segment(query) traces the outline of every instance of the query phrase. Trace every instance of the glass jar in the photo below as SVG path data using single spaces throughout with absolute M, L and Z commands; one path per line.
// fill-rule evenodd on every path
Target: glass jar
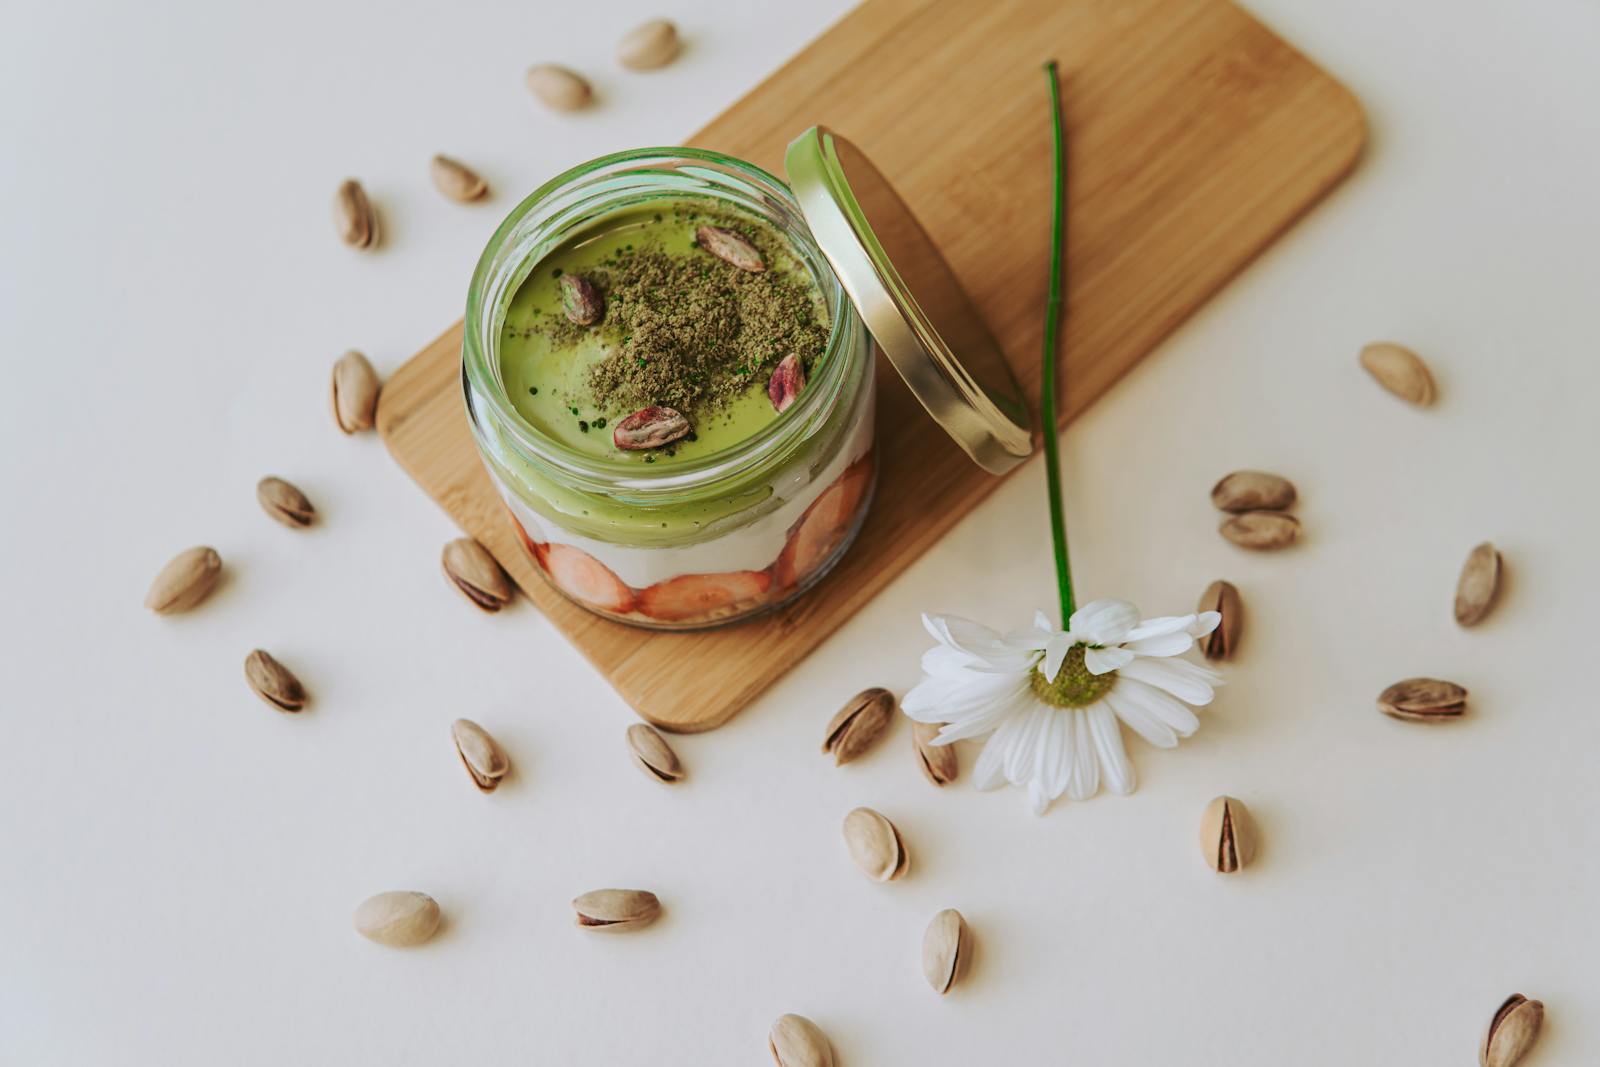
M 872 348 L 865 326 L 817 245 L 789 188 L 751 163 L 698 149 L 670 148 L 629 151 L 604 157 L 563 173 L 527 197 L 496 231 L 479 262 L 469 292 L 463 343 L 463 382 L 469 419 L 478 448 L 534 561 L 557 589 L 588 610 L 628 624 L 664 629 L 693 629 L 741 620 L 786 603 L 820 580 L 848 548 L 869 508 L 875 477 L 873 454 L 874 382 Z M 831 333 L 799 399 L 751 437 L 710 455 L 654 468 L 576 451 L 539 430 L 520 414 L 507 396 L 500 364 L 501 331 L 511 298 L 538 263 L 563 241 L 625 208 L 672 198 L 717 202 L 760 218 L 788 243 L 814 281 L 828 309 Z

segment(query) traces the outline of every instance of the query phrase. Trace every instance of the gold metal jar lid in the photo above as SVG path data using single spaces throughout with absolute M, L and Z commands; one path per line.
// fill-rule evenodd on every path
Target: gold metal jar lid
M 997 475 L 1012 469 L 1032 452 L 1032 441 L 1027 403 L 1000 349 L 936 247 L 910 210 L 878 170 L 854 144 L 825 127 L 817 125 L 794 140 L 785 153 L 785 169 L 811 232 L 876 342 L 928 412 L 980 466 Z

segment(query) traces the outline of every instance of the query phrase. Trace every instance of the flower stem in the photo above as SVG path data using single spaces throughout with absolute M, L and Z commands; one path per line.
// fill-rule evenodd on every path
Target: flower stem
M 1065 224 L 1065 144 L 1057 61 L 1051 60 L 1043 67 L 1049 79 L 1053 138 L 1053 193 L 1050 271 L 1044 335 L 1041 383 L 1041 407 L 1048 494 L 1055 567 L 1058 581 L 1062 628 L 1066 627 L 1075 608 L 1062 497 L 1056 404 L 1055 366 L 1057 361 L 1058 329 L 1061 312 L 1063 281 L 1063 247 Z

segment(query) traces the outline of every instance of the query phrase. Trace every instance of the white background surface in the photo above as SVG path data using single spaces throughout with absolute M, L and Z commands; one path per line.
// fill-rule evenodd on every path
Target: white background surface
M 345 440 L 326 414 L 326 370 L 342 349 L 362 347 L 386 373 L 458 315 L 476 252 L 523 190 L 600 151 L 681 139 L 845 10 L 846 3 L 673 5 L 691 47 L 668 71 L 626 76 L 609 61 L 614 37 L 658 5 L 468 2 L 377 11 L 352 4 L 10 2 L 0 40 L 0 302 L 6 385 L 1 390 L 0 1062 L 7 1064 L 756 1064 L 779 1012 L 810 1014 L 831 1034 L 844 1064 L 1467 1064 L 1496 1004 L 1518 989 L 1549 1005 L 1538 1067 L 1594 1063 L 1600 1042 L 1594 627 L 1600 214 L 1600 7 L 1576 0 L 1524 5 L 1260 0 L 1261 15 L 1353 87 L 1371 111 L 1372 146 L 1357 175 L 1066 434 L 1074 554 L 1084 595 L 1127 595 L 1153 614 L 1184 610 L 1212 577 L 1232 577 L 1250 609 L 1244 649 L 1199 735 L 1172 753 L 1129 740 L 1143 788 L 1031 817 L 1020 794 L 931 789 L 913 769 L 904 722 L 871 757 L 838 771 L 815 751 L 825 719 L 856 688 L 914 683 L 923 608 L 1021 625 L 1052 588 L 1037 460 L 799 669 L 722 731 L 676 742 L 692 777 L 672 791 L 645 780 L 623 756 L 628 710 L 525 602 L 494 618 L 475 613 L 439 578 L 437 552 L 453 530 L 368 435 Z M 1279 556 L 1240 554 L 1215 535 L 1208 486 L 1241 465 L 1281 470 L 1300 485 L 1306 542 Z M 415 952 L 384 950 L 351 933 L 349 911 L 370 892 L 425 889 L 449 915 L 442 936 Z M 203 611 L 159 620 L 139 606 L 150 576 L 180 547 L 217 545 L 231 576 Z M 1228 880 L 1204 867 L 1194 838 L 1202 805 L 1224 790 L 1248 801 L 1264 835 L 1257 865 Z M 860 802 L 895 818 L 914 853 L 909 880 L 870 885 L 848 864 L 837 825 Z M 1468 720 L 1436 731 L 1385 720 L 1372 705 L 1383 685 L 1414 673 L 1451 677 L 1473 690 Z M 1382 394 L 1354 365 L 1360 344 L 1399 338 L 1429 356 L 1441 385 L 1439 406 L 1419 413 Z M 943 1001 L 925 988 L 917 960 L 923 925 L 945 905 L 965 911 L 980 945 L 970 982 Z M 638 936 L 599 938 L 572 929 L 569 898 L 604 884 L 655 888 L 667 914 Z M 1488 537 L 1504 548 L 1513 581 L 1497 614 L 1470 633 L 1449 618 L 1455 573 L 1469 546 Z M 471 790 L 447 739 L 458 714 L 483 722 L 513 754 L 517 777 L 492 797 Z M 520 71 L 550 57 L 591 72 L 603 104 L 579 119 L 531 109 Z M 327 200 L 347 173 L 363 177 L 387 224 L 380 254 L 352 254 L 332 237 Z M 256 645 L 274 650 L 314 691 L 314 709 L 298 717 L 269 712 L 243 686 L 240 661 Z M 453 152 L 486 172 L 496 195 L 483 207 L 444 203 L 425 177 L 431 152 Z M 266 521 L 251 489 L 269 471 L 305 487 L 323 517 L 305 534 Z

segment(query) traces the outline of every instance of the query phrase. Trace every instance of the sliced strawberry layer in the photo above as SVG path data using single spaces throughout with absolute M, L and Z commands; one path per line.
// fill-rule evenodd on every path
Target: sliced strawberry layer
M 605 611 L 623 614 L 634 609 L 635 592 L 603 564 L 586 553 L 572 546 L 556 543 L 536 544 L 532 546 L 537 560 L 554 583 L 571 597 Z
M 779 589 L 787 589 L 803 581 L 837 549 L 847 535 L 871 480 L 873 456 L 869 453 L 850 465 L 837 480 L 814 501 L 793 528 L 783 551 L 772 569 Z
M 699 619 L 736 605 L 759 602 L 771 584 L 771 576 L 765 571 L 738 571 L 722 573 L 682 575 L 650 586 L 639 594 L 636 608 L 648 617 L 663 621 L 681 622 Z
M 540 556 L 540 549 L 516 515 L 507 507 L 507 514 L 517 531 L 524 546 L 537 560 Z

